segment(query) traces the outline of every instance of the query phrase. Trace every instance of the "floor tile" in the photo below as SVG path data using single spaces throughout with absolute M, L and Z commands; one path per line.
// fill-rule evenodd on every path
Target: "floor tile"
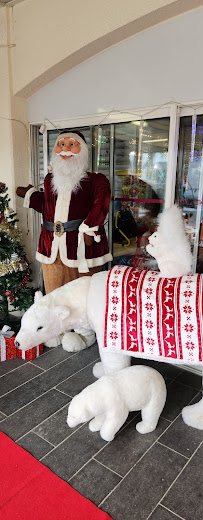
M 66 404 L 67 400 L 67 396 L 55 390 L 50 390 L 50 391 L 26 406 L 1 422 L 1 431 L 5 433 L 9 436 L 14 440 L 16 440 L 27 433 L 52 414 L 54 413 Z
M 47 465 L 53 472 L 63 479 L 67 481 L 86 463 L 92 457 L 104 446 L 105 442 L 100 437 L 99 433 L 92 434 L 87 425 L 83 425 L 82 427 L 73 432 L 73 434 L 54 450 L 42 459 L 43 464 Z
M 169 363 L 161 362 L 157 362 L 156 366 L 153 367 L 163 376 L 166 381 L 176 379 L 182 372 L 182 370 L 180 366 Z
M 69 480 L 70 485 L 80 493 L 91 501 L 98 506 L 99 504 L 121 480 L 121 477 L 110 471 L 102 465 L 92 459 L 87 465 L 76 474 L 73 478 Z
M 161 418 L 155 431 L 148 434 L 142 435 L 136 431 L 135 424 L 140 421 L 140 416 L 139 416 L 118 433 L 114 440 L 106 445 L 106 447 L 94 458 L 112 470 L 123 476 L 130 470 L 161 434 L 169 425 L 168 421 Z
M 115 520 L 123 520 L 124 518 L 130 520 L 146 520 L 149 515 L 178 474 L 179 474 L 185 463 L 185 458 L 160 445 L 154 445 L 141 460 L 111 494 L 100 506 L 104 510 Z
M 57 388 L 58 389 L 64 392 L 70 396 L 73 397 L 79 393 L 86 387 L 96 381 L 96 379 L 93 375 L 93 367 L 95 363 L 94 363 L 89 366 L 85 368 L 81 371 L 70 377 L 64 382 L 58 385 Z
M 36 376 L 40 374 L 42 374 L 42 370 L 31 363 L 28 363 L 23 366 L 21 366 L 17 369 L 10 372 L 0 378 L 0 396 L 1 396 L 9 392 L 20 385 L 22 385 Z
M 147 359 L 139 358 L 132 357 L 131 360 L 131 365 L 143 365 L 150 366 L 154 367 L 156 365 L 156 361 Z
M 34 429 L 34 433 L 35 432 L 43 438 L 55 446 L 59 444 L 69 436 L 73 433 L 73 429 L 69 428 L 67 424 L 67 418 L 68 406 L 65 406 L 42 423 Z
M 194 389 L 201 390 L 202 388 L 202 377 L 199 375 L 185 370 L 178 376 L 177 381 L 185 385 L 193 387 Z
M 46 370 L 75 354 L 73 353 L 69 353 L 65 351 L 62 347 L 63 346 L 59 346 L 55 348 L 50 348 L 44 353 L 33 361 L 33 364 Z
M 17 444 L 22 447 L 32 455 L 38 460 L 46 454 L 53 449 L 53 446 L 49 443 L 39 437 L 39 436 L 32 432 L 30 432 L 19 440 Z
M 172 513 L 163 507 L 162 506 L 158 506 L 151 515 L 149 520 L 178 520 L 177 516 Z M 193 520 L 195 520 L 194 518 Z
M 27 361 L 23 360 L 20 358 L 12 358 L 14 359 L 3 361 L 5 362 L 0 362 L 0 376 L 1 376 L 19 367 L 20 366 L 28 363 Z
M 67 424 L 68 405 L 71 399 L 85 387 L 95 381 L 92 371 L 94 364 L 99 358 L 98 348 L 94 346 L 78 353 L 67 353 L 60 346 L 54 349 L 44 348 L 44 353 L 37 359 L 29 362 L 16 358 L 0 363 L 0 385 L 8 394 L 0 397 L 0 429 L 49 467 L 102 509 L 108 510 L 113 520 L 146 520 L 150 516 L 149 520 L 198 520 L 203 518 L 202 505 L 202 449 L 200 445 L 203 436 L 203 432 L 189 427 L 183 422 L 181 412 L 185 405 L 192 404 L 200 400 L 199 384 L 200 378 L 178 366 L 146 360 L 133 359 L 133 364 L 143 364 L 152 366 L 164 376 L 168 389 L 167 401 L 156 430 L 150 434 L 142 435 L 136 431 L 135 425 L 140 419 L 140 412 L 132 412 L 112 443 L 107 443 L 101 439 L 99 432 L 91 433 L 87 425 L 79 425 L 74 429 L 69 428 Z M 26 377 L 31 374 L 34 378 L 26 382 Z M 16 383 L 21 386 L 15 389 Z M 199 445 L 198 451 L 194 453 Z
M 197 393 L 197 391 L 190 387 L 184 385 L 175 380 L 170 383 L 167 387 L 167 396 L 166 403 L 164 409 L 161 416 L 171 421 L 172 421 L 180 414 L 184 406 L 188 405 L 193 398 L 194 398 Z
M 9 393 L 9 395 L 0 398 L 0 410 L 7 415 L 11 414 L 29 403 L 31 399 L 37 398 L 44 393 L 57 385 L 76 372 L 82 369 L 87 365 L 91 363 L 98 358 L 98 349 L 95 347 L 91 347 L 87 349 L 77 353 L 71 357 L 65 360 L 41 374 L 36 378 L 30 381 L 14 391 Z
M 189 458 L 190 458 L 200 444 L 203 440 L 203 431 L 193 428 L 185 424 L 183 420 L 182 415 L 177 418 L 163 435 L 160 437 L 159 442 Z
M 203 516 L 203 443 L 194 455 L 164 498 L 162 503 L 172 511 L 186 520 L 202 520 Z

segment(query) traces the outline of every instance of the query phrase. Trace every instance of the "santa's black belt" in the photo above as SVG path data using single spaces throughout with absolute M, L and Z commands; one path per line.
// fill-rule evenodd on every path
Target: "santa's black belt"
M 68 221 L 64 223 L 58 221 L 54 223 L 53 222 L 45 221 L 43 223 L 44 228 L 49 231 L 53 231 L 55 235 L 59 236 L 58 237 L 62 236 L 64 232 L 67 232 L 72 231 L 78 229 L 78 228 L 83 221 L 85 219 L 75 219 L 77 220 Z

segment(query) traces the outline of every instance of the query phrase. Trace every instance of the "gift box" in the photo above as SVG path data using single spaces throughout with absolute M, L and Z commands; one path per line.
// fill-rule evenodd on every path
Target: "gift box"
M 16 356 L 15 335 L 14 333 L 9 326 L 5 325 L 4 325 L 2 329 L 0 331 L 0 362 L 3 361 L 17 357 Z
M 35 359 L 40 356 L 43 352 L 43 344 L 38 345 L 40 346 L 36 346 L 31 348 L 27 350 L 22 350 L 18 348 L 16 348 L 16 356 L 21 358 L 25 360 L 29 360 L 30 361 Z

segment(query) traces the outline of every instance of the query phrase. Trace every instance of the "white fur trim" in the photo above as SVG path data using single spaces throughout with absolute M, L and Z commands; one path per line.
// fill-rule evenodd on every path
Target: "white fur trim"
M 113 260 L 111 253 L 107 253 L 106 255 L 99 257 L 88 259 L 86 259 L 88 267 L 88 268 L 97 267 L 102 265 Z M 54 263 L 55 259 L 53 259 L 53 256 L 49 257 L 47 257 L 42 254 L 38 252 L 36 252 L 36 259 L 40 262 L 46 264 L 50 264 Z M 73 267 L 77 268 L 78 266 L 78 260 L 74 260 L 70 259 L 67 258 L 67 254 L 65 257 L 60 254 L 61 260 L 63 264 L 69 267 Z M 64 235 L 58 239 L 60 240 L 65 234 Z
M 29 208 L 30 202 L 30 198 L 32 194 L 33 193 L 37 191 L 38 191 L 35 187 L 31 187 L 26 193 L 24 199 L 23 207 L 28 208 Z
M 55 143 L 54 147 L 54 149 L 57 144 L 58 144 L 59 140 L 65 138 L 63 137 L 67 137 L 72 138 L 76 140 L 81 144 L 87 147 L 87 145 L 85 141 L 77 134 L 73 132 L 64 132 L 63 134 L 59 134 L 59 135 Z
M 51 250 L 51 256 L 47 257 L 43 255 L 37 251 L 36 254 L 36 259 L 42 263 L 51 264 L 55 262 L 57 255 L 59 249 L 60 253 L 61 260 L 64 255 L 67 259 L 66 236 L 66 232 L 60 237 L 54 234 Z M 61 191 L 58 195 L 55 208 L 54 222 L 60 221 L 65 223 L 68 219 L 69 209 L 70 204 L 71 192 L 65 192 Z
M 47 264 L 52 264 L 56 259 L 59 250 L 61 260 L 63 264 L 69 267 L 78 267 L 79 263 L 78 259 L 76 260 L 71 260 L 67 258 L 66 233 L 62 233 L 64 234 L 60 237 L 54 235 L 52 243 L 51 254 L 49 258 L 37 251 L 36 254 L 36 258 L 39 262 Z M 70 206 L 71 192 L 65 192 L 61 191 L 58 195 L 56 203 L 55 211 L 54 222 L 59 221 L 64 222 L 68 221 L 69 207 Z M 112 256 L 109 252 L 108 254 L 101 257 L 89 259 L 86 260 L 83 256 L 81 261 L 85 260 L 85 271 L 78 270 L 85 273 L 89 271 L 89 268 L 96 267 L 104 264 L 112 260 Z M 94 236 L 97 242 L 101 240 L 101 236 L 98 236 L 98 240 L 94 232 L 98 230 L 98 226 L 91 228 L 83 223 L 78 227 L 82 229 L 82 237 L 84 242 L 84 232 L 91 236 Z M 85 249 L 84 252 L 85 256 Z
M 85 248 L 84 233 L 85 233 L 89 236 L 93 236 L 96 242 L 100 242 L 101 240 L 101 236 L 95 234 L 95 231 L 98 231 L 99 226 L 95 226 L 91 228 L 83 222 L 82 223 L 79 227 L 78 240 L 77 256 L 78 264 L 78 269 L 79 273 L 84 273 L 89 272 L 89 270 L 87 260 L 85 257 Z
M 65 223 L 68 219 L 69 209 L 70 204 L 71 192 L 66 192 L 60 191 L 58 195 L 56 203 L 54 219 L 54 222 L 60 221 Z M 51 251 L 51 262 L 48 263 L 53 263 L 55 260 L 57 256 L 58 250 L 60 251 L 60 257 L 64 253 L 65 253 L 67 257 L 66 239 L 66 235 L 65 233 L 60 237 L 58 237 L 54 234 Z

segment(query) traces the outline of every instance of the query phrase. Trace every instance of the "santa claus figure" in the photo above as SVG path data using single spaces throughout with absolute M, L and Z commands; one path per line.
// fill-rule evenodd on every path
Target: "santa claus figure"
M 109 182 L 103 174 L 91 172 L 87 172 L 88 160 L 88 149 L 84 136 L 78 131 L 68 131 L 61 132 L 57 138 L 52 155 L 52 173 L 48 173 L 44 181 L 44 192 L 40 192 L 32 185 L 17 188 L 17 195 L 24 198 L 24 207 L 31 208 L 42 214 L 43 222 L 36 257 L 42 264 L 45 291 L 48 293 L 61 286 L 81 276 L 91 275 L 100 270 L 104 264 L 112 260 L 104 228 L 104 222 L 109 209 L 110 197 L 110 187 Z

